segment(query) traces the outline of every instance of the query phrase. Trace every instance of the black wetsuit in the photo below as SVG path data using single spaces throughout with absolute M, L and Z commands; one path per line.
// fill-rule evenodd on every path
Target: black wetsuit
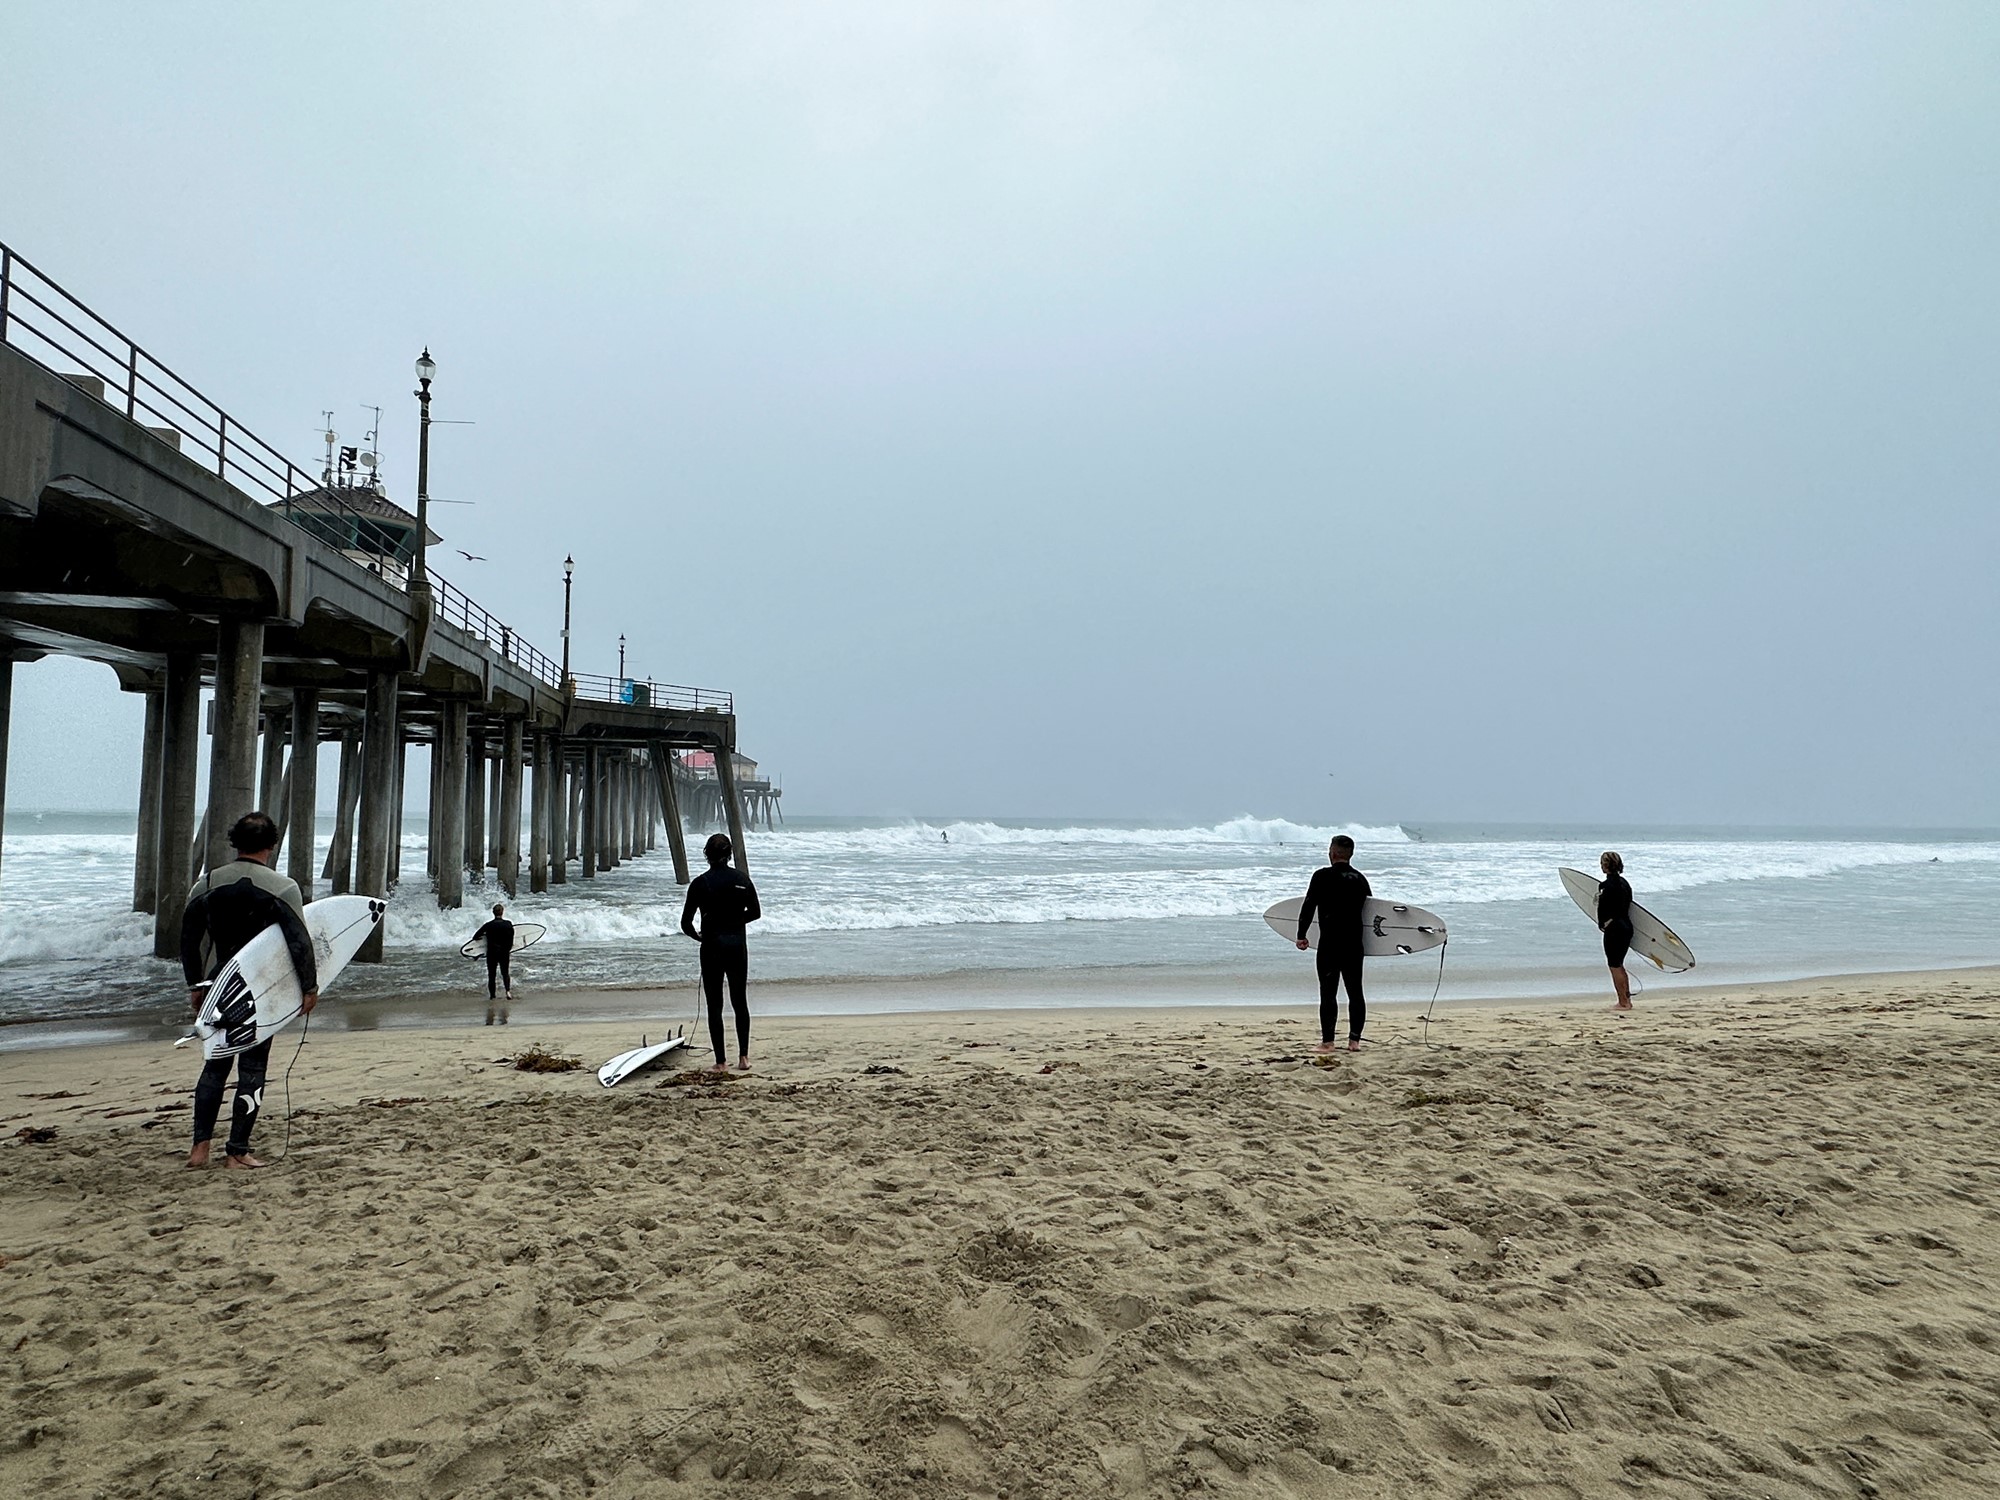
M 511 994 L 510 958 L 514 940 L 514 925 L 503 918 L 495 918 L 482 925 L 473 936 L 473 940 L 485 939 L 485 955 L 488 979 L 489 1000 L 496 997 L 496 974 L 506 990 Z
M 1298 938 L 1304 941 L 1316 916 L 1319 922 L 1320 940 L 1316 955 L 1320 989 L 1320 1014 L 1323 1043 L 1335 1040 L 1339 986 L 1345 982 L 1349 1004 L 1349 1039 L 1359 1041 L 1367 1018 L 1363 982 L 1363 906 L 1373 893 L 1366 877 L 1344 862 L 1319 869 L 1312 877 L 1299 918 Z
M 237 860 L 216 869 L 191 890 L 180 936 L 184 977 L 190 989 L 216 976 L 254 938 L 273 924 L 281 926 L 302 992 L 311 994 L 318 988 L 313 943 L 300 913 L 297 885 L 259 862 Z M 193 1140 L 196 1145 L 212 1139 L 232 1064 L 236 1072 L 236 1096 L 225 1151 L 231 1157 L 247 1156 L 267 1077 L 271 1041 L 267 1040 L 240 1053 L 206 1060 L 194 1091 Z
M 681 929 L 700 943 L 700 972 L 707 1008 L 710 1035 L 717 1067 L 727 1063 L 722 1012 L 725 980 L 735 1017 L 739 1055 L 748 1055 L 750 1020 L 745 991 L 747 983 L 747 924 L 762 917 L 756 890 L 748 878 L 729 865 L 715 865 L 691 882 L 682 914 Z M 694 919 L 698 912 L 701 920 L 698 931 Z
M 1630 917 L 1632 894 L 1629 884 L 1621 875 L 1611 874 L 1600 883 L 1597 905 L 1597 912 L 1607 964 L 1611 968 L 1622 968 L 1633 937 L 1633 927 Z

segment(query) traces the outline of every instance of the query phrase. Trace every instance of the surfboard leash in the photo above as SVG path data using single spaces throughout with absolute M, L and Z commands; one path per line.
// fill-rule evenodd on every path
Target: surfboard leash
M 290 1077 L 306 1042 L 310 1026 L 310 1012 L 304 1012 L 299 1043 L 295 1049 L 293 1058 L 289 1061 L 282 1079 L 286 1110 L 285 1133 L 278 1160 L 283 1160 L 288 1155 L 293 1113 L 289 1090 Z
M 1428 1038 L 1428 1029 L 1432 1019 L 1432 1013 L 1440 993 L 1445 966 L 1445 960 L 1448 949 L 1448 936 L 1439 946 L 1440 959 L 1438 973 L 1433 993 L 1422 1020 L 1422 1042 L 1425 1047 L 1430 1048 L 1435 1046 Z

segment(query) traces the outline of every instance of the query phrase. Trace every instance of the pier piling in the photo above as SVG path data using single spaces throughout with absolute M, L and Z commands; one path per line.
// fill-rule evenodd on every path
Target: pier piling
M 255 806 L 257 734 L 261 691 L 263 624 L 226 618 L 218 626 L 206 841 L 206 868 L 214 870 L 234 858 L 227 836 L 236 820 Z
M 524 724 L 519 716 L 509 716 L 505 723 L 501 772 L 499 827 L 498 878 L 510 899 L 517 895 L 519 881 L 522 781 L 524 766 Z
M 468 760 L 468 705 L 460 699 L 444 703 L 434 754 L 440 764 L 435 796 L 430 810 L 428 841 L 434 848 L 436 893 L 439 909 L 457 909 L 463 905 L 464 875 L 462 858 Z
M 293 748 L 289 791 L 287 873 L 299 887 L 304 902 L 313 900 L 313 861 L 315 850 L 317 806 L 317 776 L 319 752 L 319 695 L 317 689 L 303 688 L 293 690 L 291 716 Z
M 155 956 L 171 959 L 179 955 L 180 926 L 193 877 L 190 852 L 194 837 L 200 735 L 201 659 L 192 652 L 172 651 L 165 656 L 157 860 L 158 897 L 155 910 Z
M 160 797 L 161 755 L 164 714 L 164 692 L 158 688 L 145 693 L 145 718 L 135 850 L 133 911 L 151 914 L 156 910 L 158 898 L 158 828 Z M 11 671 L 11 662 L 6 662 L 0 671 Z M 4 803 L 4 789 L 0 789 L 0 803 Z

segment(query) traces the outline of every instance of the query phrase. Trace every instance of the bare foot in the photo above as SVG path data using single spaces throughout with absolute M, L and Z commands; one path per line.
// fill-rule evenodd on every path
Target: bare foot
M 750 1070 L 750 1061 L 747 1054 L 743 1054 L 739 1059 L 736 1065 L 738 1071 L 742 1071 L 746 1072 Z
M 1629 1012 L 1635 1009 L 1631 1001 L 1620 1001 L 1615 1003 L 1611 1008 L 1615 1011 L 1624 1012 Z
M 1349 1052 L 1358 1052 L 1362 1050 L 1362 1045 L 1360 1040 L 1357 1038 L 1349 1041 L 1347 1048 Z
M 1314 1047 L 1314 1052 L 1321 1054 L 1333 1053 L 1338 1050 L 1336 1042 L 1324 1041 Z
M 190 1169 L 204 1168 L 208 1163 L 212 1147 L 212 1142 L 205 1141 L 194 1144 L 186 1165 Z
M 252 1155 L 246 1153 L 242 1155 L 225 1155 L 225 1167 L 233 1169 L 255 1169 L 264 1167 L 268 1165 Z

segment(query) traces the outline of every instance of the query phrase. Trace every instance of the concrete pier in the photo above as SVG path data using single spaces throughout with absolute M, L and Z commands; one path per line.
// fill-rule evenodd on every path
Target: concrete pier
M 524 769 L 524 726 L 520 717 L 509 717 L 505 723 L 502 754 L 498 857 L 496 862 L 500 884 L 511 899 L 518 894 L 520 857 L 520 835 L 522 804 L 522 780 Z
M 186 893 L 199 865 L 228 859 L 227 832 L 239 815 L 260 803 L 285 829 L 284 864 L 306 893 L 390 886 L 402 876 L 398 819 L 407 743 L 429 744 L 435 780 L 427 854 L 441 907 L 462 905 L 464 875 L 497 858 L 509 887 L 519 884 L 519 780 L 533 739 L 538 783 L 547 747 L 546 809 L 529 812 L 530 884 L 567 885 L 570 859 L 591 879 L 656 846 L 654 817 L 669 821 L 669 846 L 684 845 L 684 818 L 705 816 L 708 793 L 680 768 L 679 752 L 728 755 L 737 741 L 733 702 L 725 692 L 570 673 L 437 574 L 412 577 L 422 530 L 373 483 L 361 485 L 290 462 L 193 387 L 176 387 L 172 413 L 161 407 L 163 366 L 9 249 L 0 255 L 0 715 L 0 809 L 14 663 L 57 653 L 106 663 L 124 689 L 148 696 L 133 904 L 153 911 L 156 952 L 175 956 Z M 341 744 L 334 847 L 315 876 L 314 818 L 321 737 Z M 520 758 L 487 783 L 483 742 L 519 732 Z M 212 742 L 203 747 L 202 688 L 215 684 Z M 7 300 L 22 275 L 38 278 L 32 302 Z M 23 339 L 28 307 L 42 320 L 37 344 Z M 201 754 L 210 760 L 210 789 L 197 806 Z
M 157 689 L 146 692 L 135 858 L 133 911 L 151 914 L 156 910 L 158 895 L 158 834 L 160 803 L 161 748 L 164 717 L 164 693 Z M 0 810 L 4 810 L 4 786 L 0 786 Z M 0 672 L 11 672 L 12 662 L 0 666 Z M 0 722 L 4 722 L 5 708 L 0 705 Z M 5 685 L 0 685 L 0 698 L 6 695 Z M 4 758 L 4 744 L 0 742 L 0 758 Z
M 551 735 L 536 733 L 531 738 L 533 762 L 529 815 L 530 829 L 530 892 L 536 894 L 546 893 L 549 882 L 548 857 L 551 807 L 549 766 Z
M 430 810 L 429 841 L 435 850 L 435 880 L 438 905 L 442 909 L 455 909 L 463 906 L 464 876 L 462 857 L 468 759 L 468 704 L 459 699 L 443 704 L 436 750 L 439 768 L 434 799 Z
M 748 876 L 747 851 L 743 835 L 742 809 L 735 778 L 733 746 L 716 752 L 715 766 L 734 853 L 733 864 L 742 873 Z
M 155 912 L 155 955 L 162 958 L 178 957 L 181 923 L 192 878 L 191 853 L 196 827 L 195 805 L 199 770 L 201 661 L 194 652 L 168 652 L 163 665 L 163 705 L 157 869 L 158 897 Z
M 286 860 L 287 875 L 299 886 L 304 901 L 312 901 L 317 810 L 317 782 L 319 751 L 319 692 L 311 687 L 293 690 L 291 716 L 294 746 L 291 759 Z
M 685 886 L 691 878 L 677 789 L 674 778 L 674 762 L 671 751 L 663 743 L 655 742 L 649 749 L 676 881 Z
M 4 827 L 8 746 L 11 728 L 11 701 L 14 666 L 12 655 L 0 655 L 0 827 Z
M 547 773 L 549 784 L 549 884 L 562 885 L 567 883 L 568 850 L 572 826 L 569 815 L 569 780 L 566 769 L 566 746 L 560 732 L 548 735 L 549 761 Z
M 355 883 L 358 894 L 384 897 L 388 896 L 389 843 L 400 734 L 398 723 L 397 674 L 392 669 L 374 673 L 367 688 L 362 749 L 360 827 Z M 382 954 L 381 929 L 379 924 L 356 957 L 363 962 L 380 962 Z
M 208 870 L 217 868 L 234 858 L 227 836 L 233 823 L 256 806 L 256 748 L 260 703 L 264 628 L 261 623 L 224 618 L 216 632 L 216 664 L 205 853 Z

